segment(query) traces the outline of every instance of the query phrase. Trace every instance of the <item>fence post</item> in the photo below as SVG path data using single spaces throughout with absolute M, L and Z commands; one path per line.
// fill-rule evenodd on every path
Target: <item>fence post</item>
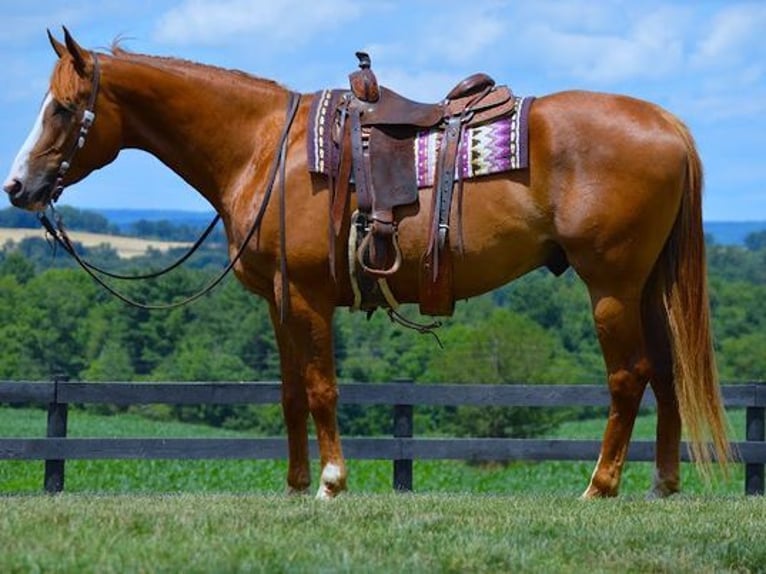
M 763 406 L 746 407 L 746 441 L 762 441 L 766 440 L 766 436 L 764 421 L 764 414 L 766 410 Z M 745 464 L 745 491 L 746 495 L 764 495 L 764 469 L 765 465 L 762 463 Z
M 68 380 L 67 376 L 56 375 L 53 380 L 54 384 L 54 398 L 53 402 L 49 403 L 47 419 L 47 431 L 46 436 L 49 438 L 65 438 L 67 434 L 68 404 L 58 402 L 58 383 Z M 52 459 L 50 460 L 45 460 L 44 483 L 44 487 L 45 491 L 51 494 L 62 492 L 64 487 L 65 471 L 65 460 L 61 459 Z
M 393 434 L 394 438 L 412 438 L 414 425 L 413 418 L 413 404 L 395 404 L 393 410 Z M 393 487 L 395 491 L 402 492 L 411 492 L 413 488 L 413 463 L 412 459 L 395 459 L 393 462 Z M 413 384 L 411 380 L 397 382 Z

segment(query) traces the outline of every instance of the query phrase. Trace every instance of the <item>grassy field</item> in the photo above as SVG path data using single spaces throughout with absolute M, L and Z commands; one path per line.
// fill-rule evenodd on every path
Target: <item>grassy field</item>
M 66 462 L 66 492 L 125 494 L 130 493 L 254 493 L 277 494 L 284 490 L 286 471 L 285 461 L 215 460 L 184 461 L 172 460 L 95 460 Z M 587 485 L 595 461 L 570 462 L 515 463 L 504 465 L 472 465 L 451 461 L 415 461 L 414 466 L 414 490 L 419 493 L 467 493 L 497 495 L 516 494 L 555 495 L 577 497 Z M 136 415 L 100 416 L 74 410 L 69 417 L 69 437 L 187 437 L 238 437 L 246 434 L 201 426 L 169 422 L 157 422 Z M 43 461 L 0 461 L 0 494 L 41 492 L 44 465 Z M 350 492 L 363 494 L 386 493 L 391 490 L 392 468 L 391 462 L 349 460 Z M 45 435 L 45 410 L 0 408 L 0 437 L 41 437 Z M 684 490 L 688 494 L 740 495 L 744 490 L 742 465 L 733 465 L 730 478 L 703 484 L 692 465 L 682 465 Z M 624 473 L 621 493 L 631 496 L 641 496 L 648 490 L 653 470 L 651 463 L 629 463 Z M 599 420 L 565 423 L 551 436 L 571 438 L 600 438 L 605 421 Z M 653 438 L 655 420 L 652 415 L 639 417 L 635 431 L 635 438 Z M 744 412 L 733 412 L 732 424 L 740 439 L 744 426 Z M 319 470 L 316 463 L 313 468 L 315 484 Z
M 131 258 L 145 254 L 151 248 L 160 251 L 165 251 L 172 248 L 181 247 L 188 247 L 192 244 L 185 242 L 178 242 L 155 240 L 149 240 L 140 238 L 108 235 L 77 231 L 68 231 L 69 236 L 75 241 L 86 247 L 94 247 L 105 244 L 111 245 L 121 258 Z M 10 240 L 16 243 L 27 237 L 44 237 L 43 229 L 9 228 L 0 228 L 0 246 Z
M 766 499 L 691 497 L 651 502 L 627 499 L 582 502 L 568 497 L 546 496 L 432 495 L 350 495 L 326 504 L 309 499 L 262 495 L 240 495 L 92 496 L 68 494 L 56 497 L 30 496 L 0 498 L 0 572 L 445 572 L 758 572 L 766 569 Z
M 309 497 L 289 498 L 282 495 L 286 467 L 284 461 L 68 461 L 65 494 L 53 497 L 41 494 L 43 462 L 0 461 L 0 572 L 660 572 L 766 572 L 766 499 L 742 496 L 742 472 L 737 467 L 730 478 L 705 487 L 689 465 L 684 465 L 685 494 L 669 500 L 648 502 L 642 499 L 651 477 L 651 464 L 628 465 L 620 499 L 584 502 L 576 499 L 587 483 L 593 463 L 519 463 L 481 467 L 450 461 L 415 462 L 415 494 L 391 494 L 391 463 L 380 461 L 349 461 L 351 492 L 328 504 Z M 239 436 L 243 434 L 187 424 L 155 422 L 132 414 L 106 417 L 75 411 L 70 414 L 70 436 Z M 43 410 L 0 408 L 0 436 L 44 436 L 45 414 Z M 572 438 L 599 437 L 604 421 L 568 422 L 555 434 Z M 635 435 L 645 437 L 653 435 L 653 416 L 640 418 Z M 742 428 L 742 413 L 733 413 L 733 426 Z

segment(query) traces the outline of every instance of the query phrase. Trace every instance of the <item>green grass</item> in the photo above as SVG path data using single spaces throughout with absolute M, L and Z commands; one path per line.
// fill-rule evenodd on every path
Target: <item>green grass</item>
M 642 500 L 651 478 L 651 464 L 629 464 L 623 476 L 622 498 L 584 502 L 576 499 L 587 483 L 593 463 L 546 462 L 475 466 L 453 461 L 415 461 L 415 494 L 391 494 L 391 462 L 349 460 L 351 492 L 327 504 L 308 497 L 289 498 L 282 495 L 287 464 L 280 461 L 67 461 L 66 494 L 54 497 L 41 494 L 43 462 L 0 461 L 0 572 L 576 572 L 766 572 L 766 499 L 742 496 L 742 471 L 737 467 L 732 477 L 705 488 L 690 465 L 683 465 L 685 494 L 668 500 L 649 502 Z M 106 417 L 73 410 L 69 420 L 70 436 L 141 436 L 178 437 L 244 436 L 240 433 L 201 426 L 153 421 L 132 414 Z M 44 436 L 45 417 L 43 410 L 0 408 L 0 436 Z M 599 438 L 604 420 L 565 423 L 555 435 L 570 438 Z M 644 415 L 637 423 L 636 438 L 652 438 L 655 418 Z M 743 428 L 743 413 L 732 415 L 734 429 Z
M 236 495 L 98 496 L 67 494 L 56 497 L 16 496 L 0 498 L 0 571 L 7 572 L 412 572 L 757 572 L 766 569 L 766 498 L 686 497 L 650 502 L 628 498 L 585 502 L 561 496 L 351 494 L 326 504 L 312 499 L 262 495 Z
M 184 461 L 172 460 L 104 460 L 82 461 L 67 461 L 65 491 L 73 493 L 109 493 L 114 494 L 185 493 L 282 494 L 285 485 L 286 463 L 281 461 L 217 460 Z M 471 465 L 454 461 L 415 461 L 414 466 L 414 490 L 419 493 L 463 493 L 497 495 L 559 495 L 574 498 L 585 489 L 595 462 L 556 462 Z M 76 437 L 187 437 L 225 437 L 248 436 L 244 433 L 174 422 L 158 422 L 135 415 L 99 416 L 80 411 L 71 411 L 69 418 L 69 436 Z M 43 462 L 0 460 L 0 494 L 41 492 L 43 477 Z M 348 464 L 350 475 L 349 484 L 350 492 L 364 494 L 388 493 L 391 489 L 392 467 L 391 462 L 349 460 Z M 45 414 L 44 410 L 0 408 L 0 437 L 40 437 L 45 435 Z M 684 464 L 681 469 L 684 492 L 689 494 L 741 495 L 744 479 L 742 465 L 734 465 L 729 479 L 720 479 L 709 485 L 703 484 L 692 465 Z M 621 494 L 639 497 L 648 490 L 653 470 L 651 463 L 628 463 L 623 476 Z M 600 438 L 604 425 L 603 419 L 564 423 L 554 436 L 569 438 Z M 634 438 L 654 438 L 654 415 L 645 415 L 637 421 Z M 735 411 L 731 416 L 736 438 L 741 438 L 745 413 Z M 314 464 L 314 484 L 318 481 L 318 465 Z

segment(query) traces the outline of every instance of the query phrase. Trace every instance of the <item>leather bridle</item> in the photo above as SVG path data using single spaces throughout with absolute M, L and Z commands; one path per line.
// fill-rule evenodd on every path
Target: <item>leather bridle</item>
M 51 198 L 51 202 L 56 202 L 64 191 L 63 178 L 69 169 L 74 158 L 77 152 L 84 147 L 88 133 L 94 122 L 96 117 L 95 110 L 100 82 L 100 65 L 98 57 L 96 53 L 92 52 L 93 66 L 92 83 L 91 90 L 87 105 L 83 111 L 79 126 L 79 132 L 77 136 L 73 141 L 68 152 L 63 158 L 60 164 L 56 180 Z M 77 129 L 77 123 L 72 128 Z

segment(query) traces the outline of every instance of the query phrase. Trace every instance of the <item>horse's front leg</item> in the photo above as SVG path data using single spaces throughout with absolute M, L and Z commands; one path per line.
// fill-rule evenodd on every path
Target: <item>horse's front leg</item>
M 270 309 L 280 355 L 282 378 L 282 405 L 288 436 L 289 453 L 288 492 L 305 492 L 310 486 L 310 472 L 307 423 L 309 412 L 315 423 L 322 469 L 317 498 L 324 499 L 332 498 L 345 489 L 347 473 L 341 447 L 336 412 L 338 394 L 336 385 L 332 335 L 332 319 L 334 308 L 325 302 L 310 301 L 292 292 L 289 311 L 283 321 L 275 304 Z

